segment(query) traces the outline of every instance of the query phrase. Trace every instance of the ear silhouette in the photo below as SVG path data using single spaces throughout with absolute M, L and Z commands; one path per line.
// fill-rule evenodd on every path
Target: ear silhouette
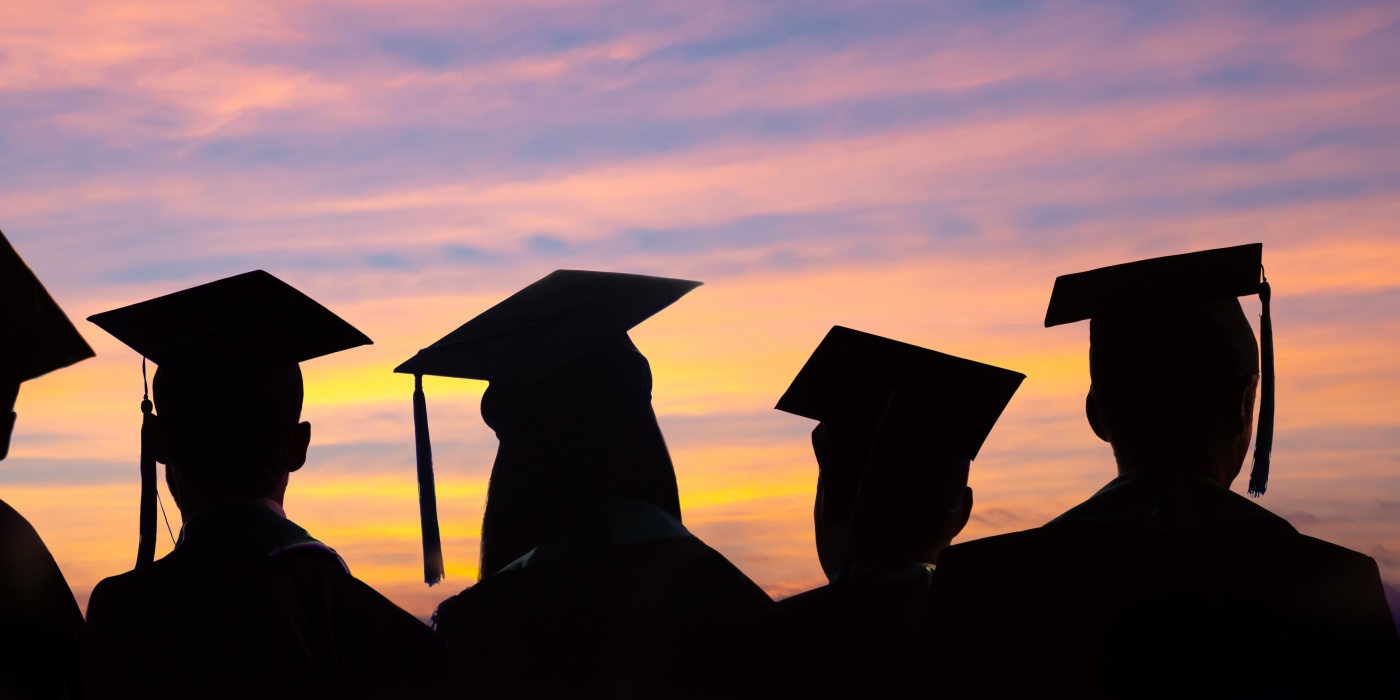
M 1105 442 L 1111 442 L 1111 435 L 1102 414 L 1102 406 L 1096 398 L 1092 385 L 1086 396 L 1085 407 L 1086 417 L 1095 435 Z
M 5 414 L 0 414 L 0 460 L 3 460 L 7 457 L 13 431 L 17 416 L 16 412 L 9 412 Z
M 0 384 L 0 410 L 4 411 L 0 415 L 0 460 L 6 459 L 8 452 L 17 415 L 13 410 L 17 402 L 19 383 Z
M 956 538 L 966 526 L 969 521 L 974 504 L 974 498 L 973 489 L 969 486 L 965 486 L 961 502 L 959 506 L 959 512 L 956 526 L 952 532 L 952 538 Z
M 286 465 L 288 473 L 297 471 L 305 465 L 307 458 L 311 436 L 311 426 L 310 422 L 302 421 L 289 434 L 287 439 L 288 461 Z

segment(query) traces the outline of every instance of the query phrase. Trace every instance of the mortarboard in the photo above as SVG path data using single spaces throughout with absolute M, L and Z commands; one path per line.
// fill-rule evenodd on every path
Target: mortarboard
M 1024 378 L 1023 374 L 840 326 L 834 326 L 820 343 L 774 408 L 822 422 L 848 420 L 866 423 L 878 416 L 877 435 L 884 431 L 889 421 L 924 430 L 952 455 L 972 461 Z M 850 575 L 854 562 L 854 549 L 866 525 L 870 478 L 886 479 L 893 475 L 872 474 L 871 458 L 861 460 L 860 473 L 850 475 L 859 486 L 852 504 L 853 510 L 833 582 Z M 965 486 L 967 475 L 965 461 L 960 469 L 923 463 L 902 465 L 919 471 L 912 479 L 897 477 L 889 484 L 898 491 L 910 488 L 909 483 L 925 484 L 919 490 L 934 484 Z
M 367 336 L 309 297 L 265 271 L 258 270 L 223 279 L 89 317 L 91 321 L 157 365 L 237 376 L 257 374 L 371 343 Z M 148 391 L 141 403 L 143 415 L 141 462 L 142 489 L 137 567 L 153 561 L 156 524 L 155 461 L 150 449 L 152 407 Z
M 835 419 L 844 415 L 880 413 L 894 390 L 899 390 L 937 432 L 941 440 L 962 457 L 973 459 L 1026 375 L 836 325 L 821 342 L 776 405 L 775 409 L 820 421 Z
M 0 384 L 18 384 L 94 356 L 93 351 L 14 249 L 4 234 L 0 231 Z M 0 443 L 0 460 L 7 456 L 9 430 Z M 10 410 L 6 419 L 12 428 L 15 414 Z
M 702 284 L 694 281 L 620 273 L 572 270 L 558 270 L 494 305 L 397 367 L 394 372 L 415 375 L 414 421 L 426 583 L 433 585 L 440 581 L 444 572 L 437 518 L 431 447 L 422 382 L 423 375 L 530 384 L 538 384 L 606 341 L 623 334 Z
M 1142 260 L 1057 277 L 1045 319 L 1045 327 L 1165 307 L 1181 307 L 1259 294 L 1262 306 L 1260 329 L 1260 366 L 1261 382 L 1259 424 L 1248 491 L 1255 498 L 1266 492 L 1272 442 L 1275 395 L 1274 355 L 1270 312 L 1271 290 L 1263 274 L 1262 244 L 1256 243 Z

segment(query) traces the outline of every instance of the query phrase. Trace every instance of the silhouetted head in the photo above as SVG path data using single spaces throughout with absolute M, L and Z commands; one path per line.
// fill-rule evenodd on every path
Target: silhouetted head
M 137 568 L 153 562 L 157 523 L 157 462 L 167 463 L 166 480 L 185 518 L 209 503 L 232 498 L 263 497 L 281 503 L 289 473 L 301 467 L 310 438 L 310 424 L 298 423 L 302 389 L 299 363 L 372 342 L 368 337 L 311 298 L 265 271 L 255 270 L 93 315 L 88 319 L 140 354 L 144 380 L 147 360 L 160 367 L 156 375 L 158 414 L 146 396 L 141 399 L 140 526 Z
M 567 524 L 575 514 L 611 497 L 647 501 L 679 519 L 680 509 L 673 467 L 651 405 L 651 374 L 649 364 L 624 333 L 577 358 L 543 382 L 532 384 L 493 381 L 482 398 L 482 417 L 501 440 L 491 477 L 482 533 L 482 575 L 487 577 L 533 548 L 556 527 Z
M 1228 485 L 1240 472 L 1252 433 L 1254 397 L 1259 373 L 1258 345 L 1239 302 L 1232 298 L 1195 304 L 1173 305 L 1104 315 L 1091 320 L 1090 370 L 1092 383 L 1085 410 L 1097 435 L 1112 444 L 1121 469 L 1166 468 L 1200 470 Z
M 966 486 L 970 465 L 1025 375 L 842 326 L 833 326 L 779 400 L 776 409 L 821 421 L 811 436 L 820 471 L 814 511 L 817 550 L 823 569 L 831 580 L 874 566 L 935 563 L 939 553 L 964 526 L 971 509 L 971 491 Z
M 167 465 L 167 482 L 180 507 L 186 510 L 196 501 L 262 497 L 281 501 L 288 474 L 303 466 L 310 437 L 310 424 L 300 421 L 303 397 L 301 368 L 296 364 L 254 373 L 162 367 L 154 374 L 153 391 L 160 432 L 157 460 Z
M 1271 290 L 1263 276 L 1262 245 L 1255 243 L 1140 260 L 1057 277 L 1045 318 L 1046 327 L 1091 320 L 1091 386 L 1085 410 L 1095 434 L 1112 445 L 1120 474 L 1140 469 L 1169 469 L 1200 474 L 1228 486 L 1239 473 L 1253 433 L 1253 405 L 1256 389 L 1261 389 L 1259 435 L 1249 487 L 1251 495 L 1262 495 L 1267 488 L 1273 432 L 1274 390 L 1272 326 L 1269 314 Z M 1263 357 L 1239 301 L 1238 296 L 1260 296 Z
M 964 527 L 972 509 L 972 490 L 967 484 L 971 461 L 938 439 L 938 428 L 920 420 L 921 415 L 890 415 L 883 426 L 871 425 L 869 421 L 825 421 L 813 431 L 812 440 L 820 471 L 814 515 L 818 557 L 829 579 L 864 568 L 917 562 L 932 564 Z
M 19 389 L 19 381 L 0 381 L 0 461 L 7 457 L 16 417 L 14 410 Z

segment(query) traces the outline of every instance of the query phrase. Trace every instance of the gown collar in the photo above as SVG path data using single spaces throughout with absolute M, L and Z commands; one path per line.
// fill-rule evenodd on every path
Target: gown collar
M 595 551 L 671 538 L 694 537 L 681 522 L 654 504 L 639 500 L 615 498 L 602 501 L 572 524 L 568 532 L 549 539 L 516 560 L 502 568 L 501 572 L 541 566 L 566 558 Z
M 1078 523 L 1108 523 L 1137 525 L 1159 530 L 1170 530 L 1221 525 L 1254 521 L 1265 521 L 1291 528 L 1286 521 L 1248 499 L 1233 492 L 1207 477 L 1180 471 L 1142 469 L 1123 474 L 1111 481 L 1087 500 L 1054 519 L 1049 524 Z
M 262 498 L 225 501 L 209 505 L 197 512 L 182 526 L 175 550 L 184 552 L 221 550 L 245 552 L 272 556 L 305 549 L 323 550 L 340 559 L 333 550 L 314 538 L 304 529 L 287 518 L 282 508 L 275 502 Z

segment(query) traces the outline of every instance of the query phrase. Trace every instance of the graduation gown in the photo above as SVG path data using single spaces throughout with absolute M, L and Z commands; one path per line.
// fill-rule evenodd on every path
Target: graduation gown
M 0 500 L 0 698 L 64 698 L 75 695 L 78 678 L 78 641 L 83 622 L 81 613 L 68 585 L 52 556 L 33 527 L 11 507 Z
M 184 527 L 174 552 L 146 567 L 102 580 L 92 593 L 83 640 L 84 679 L 91 698 L 180 697 L 396 698 L 424 696 L 440 678 L 446 652 L 427 626 L 351 575 L 338 555 L 267 504 L 232 501 L 202 509 Z
M 932 568 L 923 564 L 887 566 L 784 599 L 741 631 L 738 641 L 741 649 L 739 695 L 746 698 L 888 698 L 897 696 L 912 684 L 911 668 L 926 621 Z
M 961 544 L 943 551 L 931 596 L 931 624 L 938 632 L 925 659 L 941 690 L 976 692 L 990 696 L 1135 697 L 1348 697 L 1393 683 L 1393 665 L 1400 653 L 1375 561 L 1361 554 L 1299 533 L 1283 519 L 1206 478 L 1178 472 L 1139 471 L 1120 476 L 1085 502 L 1040 528 Z
M 454 697 L 505 698 L 708 698 L 732 695 L 731 625 L 772 605 L 769 597 L 726 559 L 685 530 L 681 523 L 648 502 L 616 499 L 571 523 L 571 532 L 543 544 L 499 572 L 439 605 L 434 626 L 450 648 L 449 686 Z

